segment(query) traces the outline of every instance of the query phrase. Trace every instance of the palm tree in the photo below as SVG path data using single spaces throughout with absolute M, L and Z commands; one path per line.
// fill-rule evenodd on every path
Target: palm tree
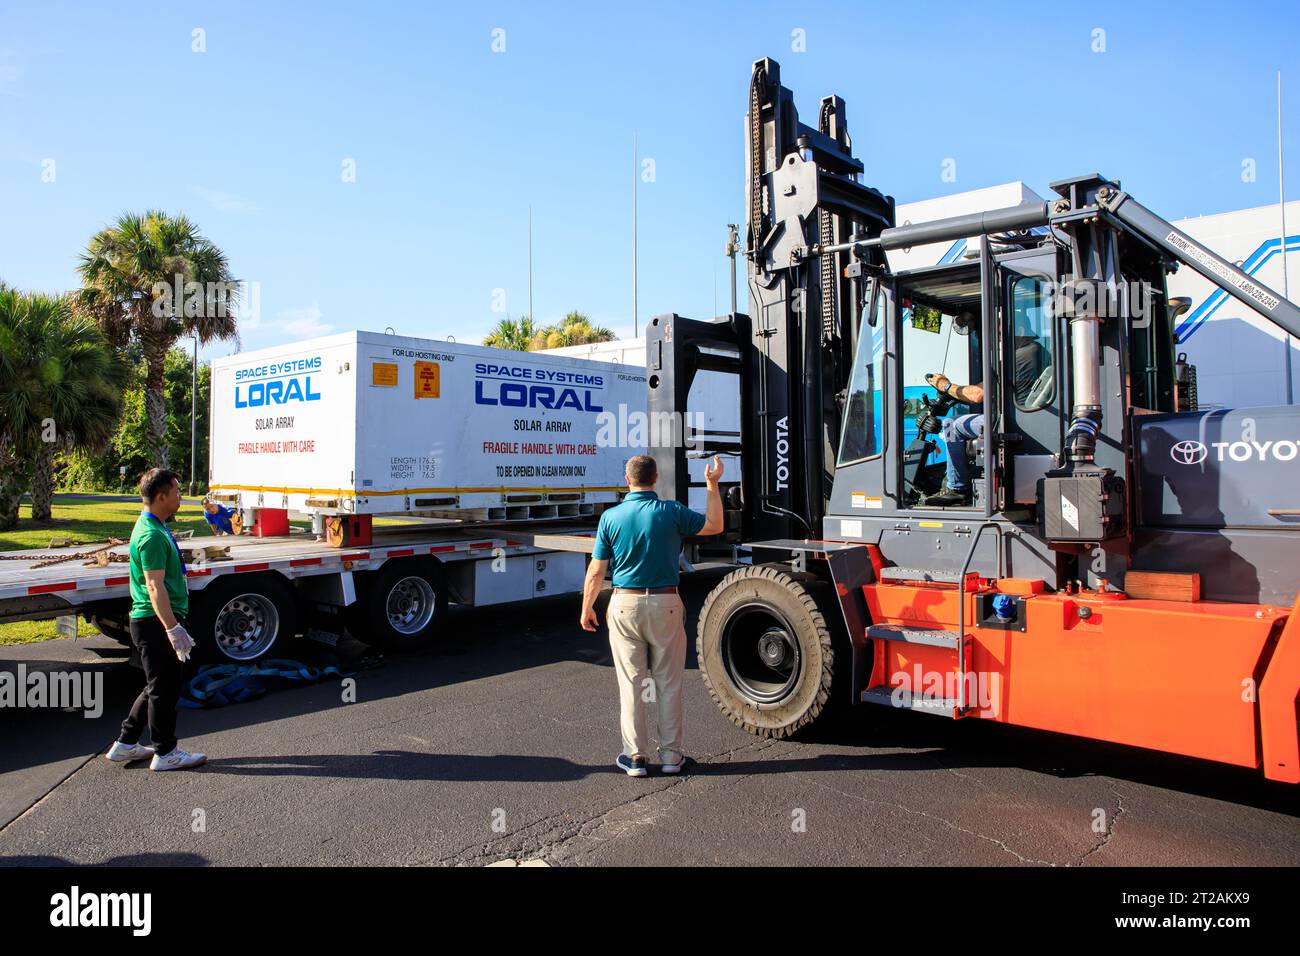
M 575 310 L 568 313 L 563 321 L 554 326 L 540 330 L 534 338 L 531 348 L 535 350 L 550 348 L 556 348 L 614 340 L 615 336 L 609 328 L 594 326 L 586 315 Z
M 538 332 L 532 317 L 526 315 L 516 320 L 508 317 L 499 320 L 498 324 L 483 340 L 482 344 L 490 347 L 520 351 L 527 351 Z
M 121 401 L 122 371 L 92 321 L 72 316 L 67 297 L 29 294 L 7 289 L 0 291 L 0 530 L 8 530 L 17 524 L 19 499 L 35 475 L 48 474 L 55 447 L 95 447 L 112 435 Z M 33 488 L 34 518 L 49 517 L 48 490 L 52 481 L 44 479 L 45 492 Z
M 149 446 L 154 465 L 167 466 L 169 457 L 166 441 L 165 358 L 179 337 L 197 333 L 200 343 L 238 338 L 234 309 L 239 293 L 225 254 L 199 233 L 197 226 L 185 216 L 171 217 L 153 209 L 142 215 L 126 214 L 92 237 L 78 267 L 84 285 L 77 298 L 77 307 L 93 317 L 112 344 L 119 349 L 134 339 L 140 344 L 146 363 L 145 399 L 149 425 Z M 179 283 L 184 301 L 176 301 L 175 289 Z
M 44 326 L 46 339 L 41 351 L 49 357 L 47 364 L 51 371 L 45 386 L 41 402 L 42 420 L 52 423 L 51 434 L 43 435 L 37 454 L 31 490 L 33 520 L 48 520 L 52 513 L 54 452 L 78 450 L 97 454 L 112 437 L 120 418 L 127 368 L 107 345 L 102 334 L 90 318 L 73 313 L 67 296 L 58 298 L 53 320 Z

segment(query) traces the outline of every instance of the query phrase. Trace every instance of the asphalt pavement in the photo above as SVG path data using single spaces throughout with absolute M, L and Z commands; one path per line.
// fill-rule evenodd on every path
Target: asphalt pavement
M 453 609 L 445 636 L 420 651 L 387 655 L 384 666 L 355 674 L 355 703 L 338 680 L 274 692 L 254 702 L 180 713 L 182 746 L 209 754 L 209 765 L 193 772 L 151 773 L 144 764 L 114 765 L 101 758 L 143 679 L 120 646 L 105 638 L 0 648 L 0 669 L 74 667 L 104 676 L 104 714 L 93 720 L 74 712 L 24 709 L 0 711 L 0 865 L 51 863 L 245 865 L 479 865 L 512 860 L 562 865 L 683 864 L 1162 866 L 1300 864 L 1300 793 L 1251 771 L 1021 729 L 864 707 L 848 723 L 806 742 L 764 741 L 733 727 L 711 703 L 690 653 L 686 697 L 687 747 L 700 766 L 685 777 L 628 778 L 611 765 L 619 749 L 616 690 L 606 636 L 578 629 L 576 597 L 483 609 Z M 709 582 L 684 588 L 688 612 L 696 614 Z

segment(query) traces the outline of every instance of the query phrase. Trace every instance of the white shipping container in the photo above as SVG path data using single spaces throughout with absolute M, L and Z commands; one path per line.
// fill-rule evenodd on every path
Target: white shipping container
M 704 440 L 737 441 L 741 427 L 740 412 L 739 376 L 729 373 L 701 369 L 695 376 L 688 398 L 689 425 L 703 435 Z M 646 346 L 644 337 L 595 343 L 544 350 L 540 353 L 616 363 L 642 371 L 646 366 Z M 689 488 L 687 506 L 701 512 L 707 510 L 707 491 L 703 486 L 705 469 L 712 459 L 707 457 L 688 457 L 687 465 L 691 480 L 700 486 Z M 725 455 L 724 483 L 740 481 L 741 455 Z M 645 412 L 648 404 L 648 395 L 643 391 L 635 408 Z
M 645 370 L 616 364 L 377 333 L 357 331 L 217 359 L 212 362 L 210 490 L 246 508 L 281 508 L 308 514 L 419 514 L 497 520 L 593 515 L 599 505 L 619 501 L 626 458 L 642 450 L 610 442 L 619 430 L 599 427 L 620 409 L 645 409 Z

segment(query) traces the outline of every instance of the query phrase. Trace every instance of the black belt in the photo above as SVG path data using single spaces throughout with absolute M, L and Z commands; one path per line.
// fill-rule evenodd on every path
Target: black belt
M 637 588 L 615 587 L 614 594 L 623 593 L 645 595 L 677 593 L 678 589 L 676 585 L 667 587 L 653 588 Z

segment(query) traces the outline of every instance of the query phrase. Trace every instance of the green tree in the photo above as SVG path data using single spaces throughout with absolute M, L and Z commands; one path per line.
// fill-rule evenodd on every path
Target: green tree
M 539 330 L 532 317 L 525 315 L 518 319 L 502 318 L 494 328 L 483 340 L 482 344 L 490 347 L 520 351 L 528 351 Z
M 87 319 L 73 314 L 67 297 L 27 294 L 10 289 L 0 291 L 0 530 L 16 526 L 21 492 L 32 487 L 34 519 L 49 518 L 53 455 L 57 448 L 89 450 L 102 445 L 112 433 L 121 405 L 122 369 L 97 328 Z
M 197 333 L 202 344 L 219 339 L 237 339 L 235 308 L 239 293 L 224 252 L 200 234 L 196 225 L 183 215 L 174 218 L 153 209 L 142 215 L 126 214 L 92 237 L 78 267 L 84 285 L 78 295 L 78 306 L 93 316 L 115 347 L 138 341 L 146 367 L 144 391 L 150 465 L 169 466 L 169 460 L 166 357 L 181 336 Z
M 615 337 L 612 331 L 604 327 L 594 326 L 586 315 L 577 311 L 570 311 L 560 323 L 540 330 L 535 335 L 530 347 L 532 351 L 600 342 L 612 341 Z
M 141 357 L 130 366 L 123 394 L 123 408 L 116 430 L 103 450 L 95 453 L 74 450 L 56 457 L 57 487 L 79 491 L 132 491 L 139 476 L 153 464 L 149 443 L 149 427 L 144 398 L 145 363 Z M 182 349 L 175 349 L 168 353 L 165 363 L 167 426 L 166 438 L 171 466 L 181 474 L 183 483 L 187 483 L 190 473 L 191 356 Z M 210 365 L 203 363 L 198 366 L 198 399 L 196 405 L 196 467 L 193 473 L 200 490 L 206 490 L 208 463 Z M 122 466 L 126 469 L 125 482 L 119 477 Z

